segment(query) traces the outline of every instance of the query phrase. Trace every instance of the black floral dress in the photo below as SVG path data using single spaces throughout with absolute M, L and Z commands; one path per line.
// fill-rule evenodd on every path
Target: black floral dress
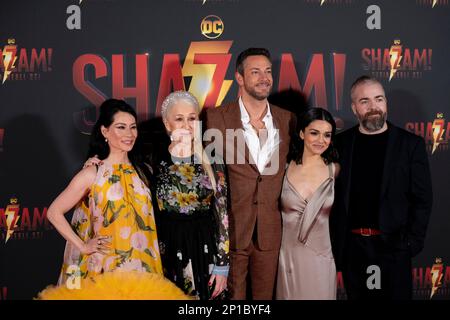
M 165 276 L 171 280 L 187 294 L 203 300 L 210 298 L 210 290 L 208 283 L 211 274 L 227 275 L 229 266 L 229 248 L 227 202 L 227 187 L 224 169 L 223 165 L 212 165 L 216 183 L 216 192 L 214 192 L 211 181 L 203 167 L 195 157 L 183 158 L 173 158 L 168 156 L 156 165 L 156 193 L 159 209 L 156 214 L 156 220 L 161 257 Z

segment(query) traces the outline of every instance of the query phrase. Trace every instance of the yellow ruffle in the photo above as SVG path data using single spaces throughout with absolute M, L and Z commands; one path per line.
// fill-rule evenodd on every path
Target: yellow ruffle
M 51 285 L 38 294 L 38 300 L 191 300 L 192 298 L 186 295 L 173 283 L 159 274 L 142 272 L 109 272 L 95 276 L 91 279 L 87 278 L 80 281 L 80 289 L 70 289 L 63 285 L 56 287 Z

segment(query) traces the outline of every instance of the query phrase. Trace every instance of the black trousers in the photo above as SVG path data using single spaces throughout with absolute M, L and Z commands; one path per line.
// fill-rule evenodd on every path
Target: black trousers
M 343 278 L 346 291 L 349 300 L 408 300 L 412 299 L 412 271 L 411 258 L 409 250 L 400 250 L 386 244 L 379 235 L 373 236 L 365 236 L 349 233 L 346 243 L 345 259 L 343 269 Z M 376 273 L 376 267 L 379 267 L 380 282 L 381 288 L 369 288 Z

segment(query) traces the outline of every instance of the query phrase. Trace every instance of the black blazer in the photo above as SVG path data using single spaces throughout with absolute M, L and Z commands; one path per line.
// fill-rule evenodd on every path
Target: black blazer
M 411 256 L 417 255 L 423 248 L 427 226 L 432 207 L 432 186 L 429 166 L 424 139 L 398 127 L 388 122 L 388 139 L 382 181 L 380 197 L 379 225 L 382 232 L 381 236 L 385 242 L 395 250 L 409 250 Z M 345 249 L 345 243 L 349 230 L 349 217 L 348 213 L 351 178 L 352 158 L 353 147 L 358 127 L 357 126 L 337 135 L 335 144 L 340 156 L 341 171 L 336 181 L 336 189 L 334 206 L 330 218 L 330 229 L 333 251 L 338 268 L 341 268 Z

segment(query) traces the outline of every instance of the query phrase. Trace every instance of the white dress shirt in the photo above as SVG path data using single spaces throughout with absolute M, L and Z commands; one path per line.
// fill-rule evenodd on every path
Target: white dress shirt
M 279 137 L 278 130 L 274 126 L 269 103 L 267 103 L 267 112 L 262 120 L 265 125 L 265 129 L 260 129 L 260 137 L 267 136 L 267 141 L 261 141 L 255 129 L 250 123 L 250 117 L 244 105 L 241 96 L 239 99 L 239 103 L 241 115 L 241 120 L 243 127 L 245 140 L 251 156 L 250 163 L 255 164 L 257 167 L 260 173 L 262 173 L 274 151 L 278 146 L 279 142 Z M 268 135 L 265 135 L 266 131 Z

